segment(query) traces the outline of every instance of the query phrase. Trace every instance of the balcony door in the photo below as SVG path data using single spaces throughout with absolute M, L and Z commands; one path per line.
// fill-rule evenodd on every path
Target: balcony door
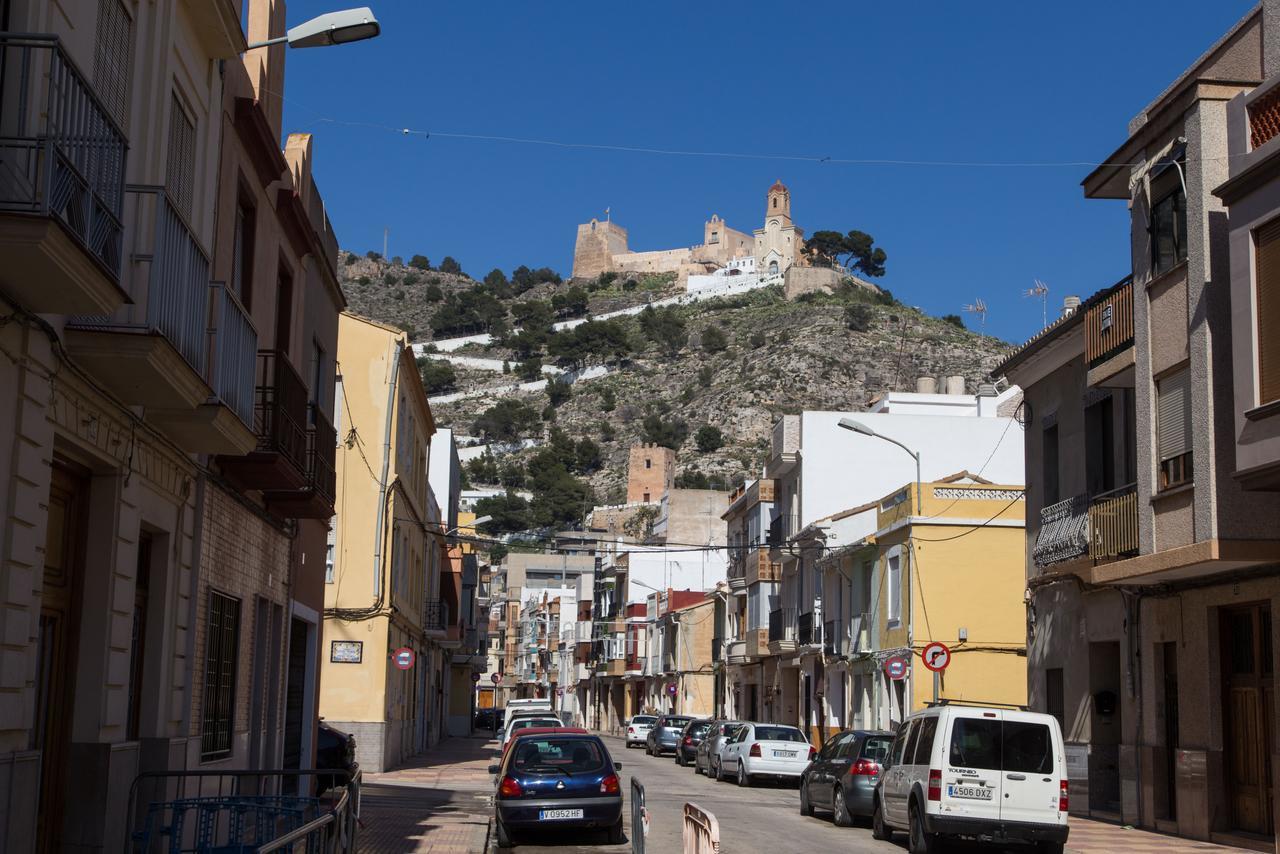
M 75 704 L 82 589 L 88 480 L 55 462 L 50 487 L 40 615 L 38 629 L 38 650 L 33 747 L 41 753 L 41 776 L 37 822 L 37 852 L 63 851 L 62 828 L 71 740 L 72 710 Z
M 1273 834 L 1273 779 L 1270 759 L 1272 747 L 1271 731 L 1274 712 L 1273 691 L 1273 658 L 1271 638 L 1271 612 L 1268 604 L 1257 604 L 1239 608 L 1225 609 L 1221 612 L 1224 744 L 1227 797 L 1233 829 L 1268 836 Z

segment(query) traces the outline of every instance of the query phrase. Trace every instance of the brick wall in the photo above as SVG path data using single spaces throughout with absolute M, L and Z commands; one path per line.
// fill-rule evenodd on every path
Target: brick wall
M 650 444 L 644 444 L 630 448 L 627 496 L 628 503 L 646 501 L 655 503 L 660 500 L 664 492 L 671 488 L 674 482 L 675 454 L 673 450 Z

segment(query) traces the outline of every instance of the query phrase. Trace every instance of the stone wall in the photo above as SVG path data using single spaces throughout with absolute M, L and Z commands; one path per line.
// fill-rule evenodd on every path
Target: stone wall
M 601 222 L 593 218 L 589 223 L 580 224 L 577 229 L 572 276 L 576 278 L 594 278 L 604 272 L 616 269 L 613 260 L 614 255 L 628 253 L 627 230 L 619 225 L 610 221 Z
M 627 493 L 627 502 L 657 502 L 665 492 L 672 488 L 674 483 L 675 463 L 675 451 L 653 444 L 642 444 L 630 448 Z

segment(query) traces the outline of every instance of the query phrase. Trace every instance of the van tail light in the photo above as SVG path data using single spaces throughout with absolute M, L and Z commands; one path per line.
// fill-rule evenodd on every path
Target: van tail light
M 817 753 L 816 749 L 812 746 L 809 747 L 808 757 L 809 761 L 813 761 L 816 757 Z
M 880 770 L 878 764 L 865 759 L 859 759 L 852 765 L 850 773 L 854 776 L 877 776 Z
M 930 769 L 929 773 L 927 795 L 928 800 L 935 802 L 941 800 L 941 784 L 942 772 L 938 769 Z
M 1067 779 L 1060 779 L 1060 794 L 1058 804 L 1058 811 L 1061 813 L 1067 813 L 1069 810 L 1069 791 Z
M 610 774 L 601 781 L 599 792 L 603 794 L 618 794 L 620 791 L 620 782 L 617 774 Z
M 512 798 L 522 796 L 522 788 L 519 782 L 509 775 L 502 778 L 499 787 L 499 797 L 506 798 Z
M 749 757 L 761 757 L 762 755 L 760 745 L 757 743 L 753 743 L 749 751 Z

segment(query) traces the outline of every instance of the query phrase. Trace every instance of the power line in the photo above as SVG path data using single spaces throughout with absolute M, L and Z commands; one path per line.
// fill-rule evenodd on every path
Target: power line
M 987 526 L 1020 500 L 1025 496 L 1026 489 L 1018 490 L 1018 491 L 1013 499 L 992 516 L 983 522 L 976 525 L 969 526 L 969 528 L 961 533 L 952 536 L 939 538 L 933 538 L 915 537 L 922 542 L 945 542 L 961 538 L 970 534 Z

